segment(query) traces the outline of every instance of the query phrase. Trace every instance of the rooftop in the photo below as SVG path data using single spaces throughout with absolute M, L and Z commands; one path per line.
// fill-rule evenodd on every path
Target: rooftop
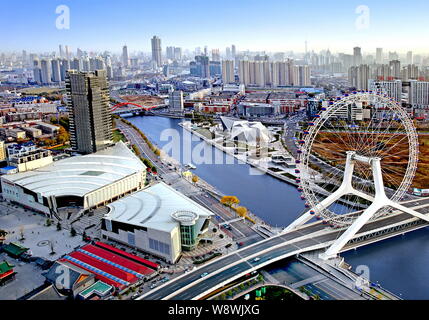
M 114 146 L 93 154 L 72 157 L 58 161 L 44 167 L 32 171 L 10 175 L 2 178 L 39 193 L 46 197 L 53 195 L 58 196 L 72 195 L 82 197 L 86 194 L 135 173 L 147 169 L 141 161 L 123 142 L 119 142 Z
M 119 200 L 109 205 L 110 211 L 105 218 L 116 221 L 133 225 L 170 232 L 179 224 L 173 219 L 172 214 L 179 211 L 184 211 L 191 212 L 201 217 L 207 217 L 213 215 L 210 211 L 195 202 L 166 184 L 162 182 L 149 187 L 139 192 Z M 201 219 L 195 223 L 201 228 L 204 221 Z

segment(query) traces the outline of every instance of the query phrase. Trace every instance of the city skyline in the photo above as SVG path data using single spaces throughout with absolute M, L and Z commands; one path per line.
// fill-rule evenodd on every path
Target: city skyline
M 288 51 L 305 52 L 305 40 L 309 51 L 317 51 L 329 49 L 333 52 L 348 52 L 355 46 L 362 47 L 363 52 L 375 52 L 375 47 L 382 47 L 387 51 L 397 51 L 405 53 L 411 47 L 416 54 L 429 53 L 429 47 L 420 40 L 424 36 L 424 30 L 418 26 L 422 14 L 429 9 L 429 4 L 418 1 L 413 1 L 399 10 L 393 10 L 398 6 L 386 1 L 350 1 L 346 3 L 334 0 L 322 3 L 314 0 L 308 2 L 305 8 L 300 3 L 289 1 L 277 2 L 270 0 L 262 4 L 255 1 L 237 1 L 230 3 L 222 0 L 217 3 L 218 11 L 190 0 L 178 6 L 171 0 L 156 4 L 145 1 L 133 1 L 125 6 L 120 2 L 98 0 L 89 2 L 77 1 L 61 1 L 48 0 L 41 3 L 26 3 L 25 7 L 16 3 L 3 3 L 3 10 L 8 13 L 0 23 L 0 27 L 6 30 L 8 25 L 14 24 L 14 30 L 3 36 L 3 50 L 7 52 L 25 50 L 40 52 L 48 52 L 57 49 L 59 43 L 68 44 L 73 51 L 77 48 L 92 51 L 112 50 L 119 53 L 125 43 L 131 52 L 138 51 L 151 52 L 150 40 L 155 34 L 162 39 L 163 49 L 172 45 L 192 50 L 198 47 L 220 48 L 222 52 L 228 46 L 235 44 L 239 50 L 264 51 Z M 61 5 L 66 5 L 70 10 L 70 29 L 56 29 L 56 8 Z M 362 7 L 370 9 L 364 27 L 357 26 L 363 14 Z M 19 21 L 31 21 L 31 28 L 26 24 L 15 24 Z M 162 16 L 155 13 L 162 12 Z

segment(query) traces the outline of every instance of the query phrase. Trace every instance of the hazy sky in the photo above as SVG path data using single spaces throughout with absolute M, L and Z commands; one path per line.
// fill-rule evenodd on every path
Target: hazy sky
M 199 0 L 43 0 L 39 1 L 29 0 L 12 1 L 8 0 L 0 0 L 1 7 L 0 32 L 0 51 L 26 50 L 30 52 L 58 50 L 58 44 L 68 45 L 74 50 L 78 47 L 84 50 L 108 50 L 119 52 L 122 45 L 127 44 L 130 51 L 150 51 L 150 38 L 157 34 L 162 40 L 162 47 L 172 45 L 190 49 L 197 47 L 219 48 L 223 51 L 227 45 L 235 44 L 239 50 L 294 51 L 304 52 L 304 43 L 307 38 L 309 50 L 329 49 L 334 52 L 338 51 L 352 53 L 353 46 L 361 46 L 364 52 L 374 52 L 376 47 L 381 46 L 386 50 L 405 52 L 409 50 L 416 52 L 429 53 L 428 33 L 429 9 L 429 0 L 358 0 L 218 0 L 211 1 Z M 56 29 L 56 8 L 60 5 L 67 5 L 70 9 L 70 30 L 60 30 Z M 363 29 L 356 27 L 356 20 L 362 15 L 356 13 L 356 9 L 363 4 L 369 8 L 369 19 L 359 20 L 366 22 Z

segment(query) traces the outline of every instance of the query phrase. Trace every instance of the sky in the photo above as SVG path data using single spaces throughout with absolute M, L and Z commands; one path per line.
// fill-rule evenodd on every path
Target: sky
M 429 53 L 428 31 L 429 1 L 425 0 L 294 0 L 134 0 L 0 0 L 0 51 L 50 52 L 58 49 L 59 44 L 68 45 L 75 51 L 77 47 L 87 51 L 105 51 L 119 52 L 125 43 L 131 51 L 150 51 L 150 38 L 154 35 L 161 37 L 163 50 L 170 45 L 192 50 L 198 47 L 220 48 L 222 52 L 228 46 L 235 44 L 238 50 L 265 51 L 269 52 L 286 51 L 304 52 L 307 39 L 308 49 L 317 51 L 329 49 L 333 52 L 352 53 L 352 47 L 361 46 L 364 52 L 371 53 L 378 47 L 393 51 L 404 52 L 412 50 L 416 53 Z M 70 10 L 70 29 L 58 29 L 55 22 L 63 17 L 56 13 L 57 6 L 66 5 Z

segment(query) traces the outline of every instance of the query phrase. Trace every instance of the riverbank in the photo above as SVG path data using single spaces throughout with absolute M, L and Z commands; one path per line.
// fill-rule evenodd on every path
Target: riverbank
M 227 148 L 220 145 L 211 139 L 209 139 L 203 135 L 194 130 L 187 125 L 187 124 L 191 122 L 183 122 L 178 124 L 185 130 L 193 134 L 219 150 L 231 156 L 240 161 L 250 165 L 263 173 L 267 173 L 273 177 L 288 183 L 294 186 L 298 187 L 300 185 L 295 180 L 287 177 L 283 175 L 277 173 L 273 171 L 268 168 L 261 165 L 256 162 L 251 160 L 246 157 L 244 159 Z

